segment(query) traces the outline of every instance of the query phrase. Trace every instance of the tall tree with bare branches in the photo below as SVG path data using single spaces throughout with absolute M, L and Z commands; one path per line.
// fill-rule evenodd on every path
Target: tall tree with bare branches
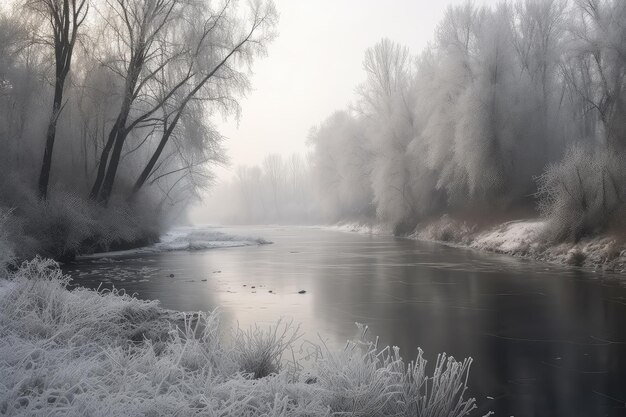
M 134 184 L 132 194 L 138 193 L 154 170 L 164 149 L 174 134 L 189 105 L 194 102 L 217 105 L 227 112 L 230 107 L 237 107 L 237 102 L 232 96 L 231 90 L 243 90 L 247 85 L 247 78 L 235 69 L 233 61 L 237 60 L 250 61 L 254 55 L 264 51 L 266 43 L 273 37 L 273 27 L 276 22 L 276 13 L 273 3 L 269 2 L 256 2 L 250 10 L 249 27 L 238 37 L 233 37 L 232 32 L 233 22 L 242 27 L 244 22 L 235 22 L 231 2 L 226 2 L 218 13 L 210 13 L 199 27 L 204 28 L 190 38 L 197 40 L 188 59 L 192 64 L 194 77 L 189 79 L 186 85 L 180 89 L 180 94 L 171 95 L 171 111 L 164 111 L 162 130 L 158 144 L 149 160 Z M 163 79 L 160 85 L 172 85 L 172 79 Z
M 51 36 L 47 36 L 46 42 L 53 46 L 55 64 L 54 95 L 51 115 L 46 133 L 46 139 L 43 160 L 39 178 L 39 193 L 42 198 L 46 198 L 48 189 L 57 124 L 60 115 L 63 108 L 63 94 L 66 80 L 71 68 L 72 57 L 78 36 L 79 30 L 86 17 L 89 6 L 88 0 L 35 0 L 29 3 L 34 10 L 43 15 L 49 24 L 49 28 L 52 32 Z
M 115 73 L 124 78 L 124 87 L 117 117 L 109 132 L 107 141 L 101 152 L 96 178 L 90 193 L 90 197 L 106 203 L 111 193 L 125 141 L 133 129 L 149 121 L 150 117 L 161 108 L 165 100 L 151 100 L 149 90 L 157 74 L 165 68 L 168 63 L 182 56 L 181 50 L 177 49 L 168 56 L 164 57 L 160 48 L 163 42 L 159 42 L 177 16 L 182 6 L 182 0 L 107 0 L 108 11 L 104 15 L 107 29 L 117 41 L 104 63 Z M 191 74 L 189 72 L 177 85 L 181 86 Z M 168 93 L 173 94 L 177 87 Z

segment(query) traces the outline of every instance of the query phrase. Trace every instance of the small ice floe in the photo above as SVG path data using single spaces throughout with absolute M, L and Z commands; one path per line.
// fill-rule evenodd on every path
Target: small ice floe
M 160 238 L 160 242 L 156 243 L 152 245 L 136 249 L 92 254 L 78 257 L 78 259 L 98 259 L 98 263 L 102 259 L 106 259 L 106 262 L 115 262 L 112 257 L 140 255 L 155 253 L 175 251 L 192 251 L 221 248 L 262 245 L 274 243 L 259 237 L 233 235 L 217 231 L 213 228 L 209 227 L 179 227 L 171 230 Z
M 91 261 L 91 263 L 115 263 L 124 262 L 121 260 L 116 260 L 109 257 L 103 257 L 96 260 Z
M 217 248 L 261 245 L 273 243 L 259 237 L 243 236 L 233 235 L 217 231 L 209 227 L 182 227 L 173 229 L 162 237 L 160 242 L 152 246 L 157 251 L 194 250 L 199 250 Z

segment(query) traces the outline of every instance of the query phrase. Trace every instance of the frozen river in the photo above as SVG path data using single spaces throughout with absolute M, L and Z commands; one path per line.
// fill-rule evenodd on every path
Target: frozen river
M 257 322 L 274 322 L 282 316 L 301 324 L 306 339 L 341 346 L 356 333 L 355 321 L 369 325 L 371 335 L 379 335 L 381 344 L 398 345 L 405 360 L 413 357 L 420 346 L 432 364 L 443 350 L 457 358 L 474 357 L 469 385 L 482 411 L 493 410 L 502 416 L 626 416 L 626 287 L 618 277 L 409 240 L 303 227 L 232 227 L 215 229 L 228 235 L 258 236 L 274 243 L 257 246 L 255 238 L 242 238 L 242 247 L 236 238 L 216 246 L 234 246 L 204 250 L 148 251 L 106 259 L 86 259 L 65 267 L 78 283 L 90 287 L 114 285 L 145 299 L 158 299 L 165 308 L 188 311 L 220 309 L 225 320 L 245 326 Z

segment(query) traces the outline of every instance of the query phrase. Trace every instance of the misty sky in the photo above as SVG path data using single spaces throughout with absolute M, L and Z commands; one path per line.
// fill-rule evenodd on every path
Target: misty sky
M 280 14 L 279 36 L 270 46 L 268 56 L 254 62 L 252 82 L 253 91 L 241 101 L 242 113 L 239 124 L 233 120 L 218 124 L 221 132 L 227 139 L 225 144 L 232 166 L 259 164 L 268 153 L 286 154 L 306 151 L 306 140 L 310 128 L 319 123 L 334 111 L 344 108 L 353 98 L 356 85 L 363 81 L 362 61 L 365 50 L 384 37 L 406 45 L 414 52 L 422 50 L 433 37 L 436 27 L 448 4 L 462 4 L 467 0 L 315 0 L 275 0 Z M 476 4 L 496 3 L 497 0 L 478 0 Z M 222 178 L 230 176 L 227 169 L 219 174 Z

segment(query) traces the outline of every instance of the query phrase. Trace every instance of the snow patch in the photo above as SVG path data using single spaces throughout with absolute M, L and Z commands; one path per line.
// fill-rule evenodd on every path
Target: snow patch
M 92 254 L 78 257 L 82 259 L 95 258 L 110 258 L 129 255 L 146 254 L 176 251 L 194 251 L 210 249 L 260 245 L 274 243 L 259 237 L 233 235 L 217 231 L 213 228 L 207 227 L 179 227 L 171 230 L 160 238 L 160 242 L 150 246 L 135 249 L 119 251 Z
M 414 233 L 408 237 L 418 240 L 432 241 L 458 247 L 468 247 L 474 249 L 499 253 L 553 263 L 591 268 L 595 270 L 599 269 L 616 272 L 626 272 L 626 245 L 624 236 L 613 236 L 608 234 L 584 238 L 577 242 L 552 243 L 546 239 L 549 224 L 545 221 L 535 219 L 511 221 L 482 231 L 471 225 L 444 215 L 438 220 L 418 227 Z
M 324 229 L 342 232 L 358 233 L 363 234 L 390 234 L 391 232 L 390 228 L 382 224 L 376 224 L 353 222 L 346 223 L 339 223 L 332 225 L 323 226 Z
M 506 223 L 488 231 L 478 234 L 470 246 L 477 249 L 487 250 L 502 253 L 515 254 L 528 251 L 531 245 L 536 245 L 545 229 L 547 224 L 543 221 L 515 221 Z

